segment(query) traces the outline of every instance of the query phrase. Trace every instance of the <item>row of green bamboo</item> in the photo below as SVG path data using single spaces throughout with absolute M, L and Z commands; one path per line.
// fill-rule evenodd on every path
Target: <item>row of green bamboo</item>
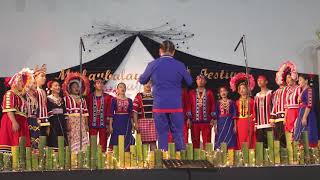
M 78 153 L 72 152 L 69 146 L 64 147 L 64 137 L 58 137 L 58 150 L 46 146 L 46 136 L 40 136 L 39 150 L 36 152 L 29 147 L 25 147 L 25 137 L 21 137 L 19 141 L 19 146 L 13 146 L 10 153 L 0 153 L 0 170 L 9 171 L 33 171 L 56 170 L 83 169 L 107 169 L 130 168 L 163 168 L 162 159 L 169 159 L 192 160 L 207 160 L 215 165 L 220 167 L 229 166 L 259 166 L 311 164 L 319 164 L 319 148 L 309 148 L 307 132 L 303 132 L 303 142 L 290 141 L 289 134 L 286 134 L 287 138 L 287 148 L 280 148 L 280 142 L 274 140 L 272 132 L 268 132 L 268 148 L 264 148 L 262 142 L 256 142 L 256 149 L 249 149 L 247 143 L 242 143 L 242 150 L 227 149 L 227 143 L 221 143 L 221 149 L 213 150 L 213 143 L 207 143 L 203 149 L 194 149 L 192 144 L 186 144 L 186 150 L 176 152 L 174 143 L 168 143 L 168 151 L 162 151 L 158 149 L 154 151 L 149 151 L 149 145 L 141 143 L 141 136 L 138 134 L 136 138 L 136 145 L 130 145 L 130 152 L 125 152 L 124 141 L 124 136 L 119 135 L 118 146 L 113 146 L 113 151 L 103 153 L 100 146 L 97 145 L 97 136 L 90 136 L 90 145 L 85 150 Z

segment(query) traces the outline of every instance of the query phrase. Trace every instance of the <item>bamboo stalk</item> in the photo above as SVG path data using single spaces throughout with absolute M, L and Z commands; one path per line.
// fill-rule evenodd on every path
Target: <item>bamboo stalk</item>
M 268 148 L 264 148 L 264 166 L 269 166 L 270 165 L 269 150 Z
M 65 156 L 64 137 L 62 136 L 58 136 L 58 153 L 59 165 L 60 169 L 64 169 L 65 167 Z
M 167 160 L 169 160 L 169 152 L 167 151 L 163 151 L 162 155 L 162 159 Z
M 155 152 L 155 167 L 158 168 L 162 168 L 162 151 L 160 149 L 156 149 Z
M 149 168 L 153 168 L 151 169 L 155 168 L 155 152 L 154 151 L 150 151 L 149 154 Z
M 175 159 L 176 157 L 175 143 L 168 143 L 169 155 L 169 159 Z
M 98 146 L 97 157 L 97 167 L 98 169 L 102 169 L 102 150 L 100 145 Z
M 53 151 L 52 147 L 47 147 L 46 150 L 46 170 L 52 170 L 53 168 L 53 158 L 52 160 L 53 156 L 52 155 Z
M 298 150 L 299 152 L 298 158 L 299 156 L 298 160 L 299 158 L 299 164 L 301 165 L 305 165 L 305 161 L 304 156 L 305 158 L 304 149 L 300 146 Z
M 12 169 L 12 155 L 8 153 L 4 153 L 3 156 L 3 163 L 4 161 L 3 169 L 6 171 L 11 171 Z
M 293 150 L 293 159 L 294 163 L 293 161 L 294 164 L 299 164 L 299 160 L 300 162 L 299 157 L 300 159 L 299 154 L 299 143 L 297 141 L 293 141 L 293 146 L 292 144 Z M 289 150 L 288 148 L 288 152 L 289 154 Z M 290 160 L 289 158 L 289 162 L 290 164 Z
M 234 164 L 234 150 L 233 149 L 229 149 L 228 152 L 227 161 L 226 165 L 229 166 L 233 166 Z
M 26 168 L 26 146 L 25 148 L 26 144 L 26 138 L 24 136 L 20 136 L 22 137 L 19 137 L 19 169 L 21 170 L 25 170 Z
M 148 144 L 143 144 L 142 148 L 143 152 L 143 166 L 146 167 L 148 162 L 147 161 L 148 157 L 148 153 L 149 149 L 150 149 Z
M 70 146 L 66 146 L 65 151 L 66 151 L 65 154 L 65 169 L 69 170 L 70 168 L 71 170 L 71 150 Z
M 274 165 L 275 160 L 274 155 L 274 140 L 273 131 L 268 131 L 267 134 L 268 147 L 269 151 L 269 158 L 271 165 Z
M 274 142 L 274 159 L 275 159 L 274 163 L 277 165 L 279 165 L 281 163 L 280 154 L 280 141 L 276 140 Z
M 200 150 L 200 159 L 202 160 L 206 160 L 206 151 L 204 150 Z M 226 155 L 226 157 L 227 157 L 227 156 Z
M 253 149 L 249 149 L 249 166 L 253 167 L 254 165 L 255 167 L 255 150 Z
M 142 135 L 138 134 L 136 136 L 136 143 L 137 155 L 138 167 L 142 168 L 143 166 L 143 156 L 142 143 L 141 136 Z
M 280 154 L 281 158 L 280 156 L 281 162 L 281 164 L 284 165 L 288 165 L 289 164 L 288 157 L 288 152 L 287 148 L 281 148 L 280 150 Z
M 91 147 L 89 146 L 87 146 L 85 154 L 85 161 L 84 165 L 85 163 L 85 168 L 87 168 L 92 169 L 91 162 L 91 154 L 90 150 L 91 152 Z
M 107 159 L 107 157 L 106 152 L 103 152 L 102 155 L 102 169 L 106 169 Z
M 71 169 L 77 169 L 78 167 L 78 153 L 72 152 L 71 153 Z
M 32 169 L 33 171 L 37 171 L 39 168 L 39 159 L 38 154 L 34 153 L 32 153 Z
M 308 131 L 303 131 L 302 134 L 303 139 L 304 155 L 305 159 L 305 163 L 308 164 L 310 163 L 310 157 L 309 142 Z
M 26 150 L 26 169 L 27 171 L 31 171 L 32 169 L 32 156 L 31 147 L 27 147 Z
M 249 154 L 248 143 L 244 142 L 243 144 L 242 142 L 242 152 L 244 165 L 247 166 L 249 165 Z
M 116 161 L 119 161 L 119 147 L 116 145 L 114 145 L 113 148 L 113 154 L 116 159 Z
M 181 150 L 181 160 L 186 160 L 186 150 Z
M 53 161 L 52 159 L 53 163 L 52 169 L 54 170 L 57 170 L 59 166 L 59 159 L 58 161 L 59 157 L 58 152 L 53 152 L 53 158 L 52 156 Z
M 13 146 L 11 147 L 12 155 L 12 167 L 13 171 L 18 171 L 19 169 L 19 146 Z
M 240 150 L 235 150 L 234 154 L 235 152 L 234 157 L 234 162 L 235 166 L 237 166 L 238 167 L 243 165 L 241 159 L 242 159 L 241 154 L 242 154 Z
M 213 143 L 206 143 L 205 148 L 206 152 L 208 152 L 208 153 L 213 151 Z
M 125 152 L 125 168 L 130 168 L 131 166 L 131 158 L 130 160 L 131 156 L 130 152 Z
M 182 152 L 178 151 L 177 150 L 176 155 L 174 159 L 179 160 L 181 160 L 181 153 Z
M 187 153 L 186 151 L 187 155 L 187 158 L 185 159 L 189 160 L 193 160 L 193 155 L 194 157 L 193 152 L 193 144 L 192 143 L 188 143 L 187 146 Z
M 46 136 L 40 136 L 39 139 L 39 146 L 38 144 L 39 152 L 39 170 L 44 170 L 46 167 L 46 158 L 45 154 L 46 156 L 45 148 L 47 143 L 46 142 Z
M 131 145 L 130 147 L 130 151 L 131 157 L 130 156 L 131 162 L 130 164 L 132 168 L 133 166 L 134 168 L 137 167 L 137 150 L 135 145 Z
M 113 156 L 114 156 L 112 151 L 108 152 L 107 153 L 107 162 L 108 160 L 107 164 L 107 168 L 109 169 L 113 169 Z
M 194 151 L 194 158 L 192 159 L 196 160 L 200 160 L 200 149 L 199 148 L 195 148 Z
M 77 161 L 78 163 L 77 168 L 79 169 L 83 169 L 84 166 L 85 152 L 81 151 L 79 151 L 77 155 Z
M 290 165 L 293 165 L 297 160 L 296 155 L 298 154 L 294 151 L 294 147 L 293 149 L 294 145 L 292 139 L 292 134 L 288 132 L 285 133 L 287 147 L 288 155 L 288 161 Z
M 222 162 L 221 162 L 223 166 L 226 164 L 227 160 L 227 144 L 225 143 L 221 143 L 222 158 Z
M 4 167 L 3 154 L 4 153 L 0 153 L 0 171 L 3 171 Z
M 123 135 L 119 135 L 118 137 L 118 141 L 119 155 L 119 159 L 120 167 L 123 168 L 125 167 L 125 152 L 124 147 L 125 149 L 124 145 L 125 147 L 124 141 L 124 137 Z
M 263 143 L 261 142 L 257 142 L 256 145 L 256 165 L 259 166 L 263 166 Z
M 91 155 L 91 159 L 90 161 L 91 169 L 97 169 L 97 136 L 90 136 L 90 143 L 91 151 L 90 149 Z

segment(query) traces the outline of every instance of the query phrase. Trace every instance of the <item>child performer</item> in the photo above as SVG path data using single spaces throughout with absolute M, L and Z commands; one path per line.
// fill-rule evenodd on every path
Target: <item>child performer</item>
M 229 99 L 228 98 L 228 89 L 225 87 L 221 87 L 219 90 L 219 94 L 221 99 L 217 102 L 216 108 L 216 112 L 217 126 L 215 129 L 216 136 L 215 137 L 215 149 L 220 149 L 221 145 L 221 143 L 227 143 L 228 150 L 229 149 L 234 149 L 237 147 L 235 134 L 234 127 L 236 115 L 236 109 L 235 102 Z
M 300 104 L 299 112 L 294 132 L 294 140 L 297 141 L 302 141 L 302 134 L 303 130 L 308 132 L 309 146 L 315 148 L 313 147 L 317 147 L 318 143 L 318 132 L 317 123 L 315 103 L 316 103 L 313 89 L 309 86 L 310 80 L 308 76 L 306 75 L 300 75 L 299 78 L 299 84 L 302 89 L 302 93 L 299 98 Z
M 141 136 L 142 142 L 144 144 L 150 144 L 150 150 L 152 151 L 156 149 L 157 147 L 156 143 L 157 139 L 157 134 L 154 121 L 152 109 L 153 109 L 153 98 L 151 90 L 152 86 L 151 81 L 148 82 L 148 83 L 144 85 L 144 92 L 142 93 L 138 93 L 135 98 L 133 104 L 133 116 L 136 129 Z
M 260 75 L 257 80 L 257 83 L 261 91 L 257 93 L 254 99 L 254 109 L 256 121 L 256 126 L 255 124 L 256 132 L 256 137 L 258 142 L 263 142 L 265 148 L 269 147 L 268 146 L 267 139 L 267 133 L 268 131 L 272 131 L 272 128 L 270 124 L 270 117 L 272 106 L 272 91 L 267 88 L 268 81 L 265 76 Z
M 26 69 L 22 69 L 22 70 L 9 79 L 9 78 L 6 79 L 7 85 L 11 87 L 5 94 L 3 100 L 2 107 L 3 115 L 1 120 L 0 137 L 0 152 L 11 152 L 11 146 L 19 146 L 19 138 L 23 136 L 26 138 L 26 147 L 30 147 L 30 135 L 28 126 L 27 117 L 26 101 L 23 97 L 33 84 L 33 71 Z
M 237 134 L 237 149 L 241 149 L 242 145 L 244 142 L 248 143 L 248 147 L 251 148 L 255 148 L 255 144 L 254 123 L 255 125 L 254 118 L 254 101 L 249 95 L 249 91 L 248 86 L 252 92 L 253 88 L 254 90 L 255 82 L 254 77 L 250 74 L 248 75 L 249 79 L 247 81 L 247 75 L 244 73 L 238 73 L 237 75 L 231 78 L 230 85 L 230 87 L 234 93 L 236 91 L 239 93 L 240 97 L 236 102 L 237 111 L 237 115 L 235 127 Z
M 90 94 L 86 99 L 89 111 L 89 134 L 90 136 L 99 134 L 99 143 L 104 153 L 106 150 L 107 144 L 107 140 L 109 136 L 108 130 L 108 126 L 109 124 L 108 119 L 110 115 L 110 109 L 112 96 L 103 92 L 103 88 L 105 82 L 103 78 L 96 78 L 94 84 L 95 91 Z
M 40 121 L 40 130 L 41 135 L 46 136 L 50 135 L 49 134 L 49 129 L 50 123 L 48 122 L 47 105 L 47 95 L 45 91 L 44 89 L 43 91 L 43 86 L 45 85 L 46 79 L 46 66 L 44 63 L 39 69 L 37 65 L 34 71 L 34 77 L 37 84 L 37 90 L 36 92 L 38 100 L 38 109 L 39 107 L 38 117 Z
M 83 96 L 87 95 L 89 91 L 89 81 L 85 75 L 86 74 L 80 75 L 80 73 L 68 73 L 66 78 L 62 86 L 65 95 L 64 99 L 66 107 L 68 119 L 67 121 L 68 141 L 72 151 L 74 152 L 78 152 L 85 149 L 89 145 L 88 130 L 88 111 L 86 102 Z M 82 85 L 82 89 L 80 91 L 80 80 Z M 82 140 L 82 148 L 80 147 L 81 142 Z M 81 134 L 80 131 L 80 126 L 81 128 Z
M 118 136 L 120 135 L 124 135 L 125 137 L 125 150 L 128 151 L 130 150 L 130 145 L 134 144 L 135 140 L 132 134 L 132 117 L 133 103 L 131 99 L 126 97 L 125 92 L 126 94 L 126 85 L 123 83 L 119 83 L 116 88 L 117 88 L 117 97 L 112 99 L 111 108 L 111 115 L 109 127 L 109 132 L 111 133 L 110 144 L 110 149 L 111 147 L 112 149 L 113 145 L 118 145 Z
M 47 98 L 48 102 L 48 108 L 47 106 L 48 112 L 48 116 L 50 124 L 50 133 L 48 137 L 48 146 L 51 147 L 58 148 L 58 136 L 63 136 L 64 138 L 64 144 L 67 145 L 68 143 L 67 135 L 66 122 L 66 117 L 67 119 L 66 113 L 66 109 L 65 104 L 63 98 L 60 97 L 61 88 L 60 83 L 56 80 L 52 80 L 47 83 L 47 86 L 50 92 L 50 94 Z
M 205 87 L 206 83 L 205 75 L 200 75 L 196 77 L 197 89 L 189 91 L 189 101 L 188 105 L 189 105 L 188 115 L 191 120 L 192 125 L 191 126 L 191 131 L 192 141 L 194 148 L 200 148 L 200 132 L 202 135 L 203 143 L 203 147 L 205 147 L 205 144 L 211 142 L 211 130 L 213 126 L 213 120 L 215 117 L 215 101 L 214 97 L 213 92 Z
M 38 118 L 38 114 L 39 110 L 38 105 L 37 89 L 37 85 L 36 81 L 33 81 L 33 83 L 29 91 L 26 92 L 26 102 L 27 108 L 28 122 L 31 140 L 31 147 L 35 150 L 37 150 L 38 149 L 39 137 L 41 135 L 40 130 L 40 121 Z
M 296 83 L 298 79 L 298 74 L 296 70 L 296 67 L 292 62 L 288 61 L 281 65 L 281 66 L 279 70 L 279 75 L 282 77 L 283 81 L 286 81 L 287 86 L 285 90 L 286 101 L 285 108 L 285 128 L 286 132 L 293 133 L 294 127 L 295 122 L 298 116 L 299 106 L 299 97 L 301 93 L 301 89 Z

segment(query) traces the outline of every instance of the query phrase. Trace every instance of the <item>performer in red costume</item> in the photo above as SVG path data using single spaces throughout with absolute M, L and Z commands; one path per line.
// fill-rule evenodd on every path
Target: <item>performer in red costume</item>
M 153 151 L 158 148 L 157 147 L 156 143 L 157 139 L 157 134 L 152 110 L 153 108 L 153 97 L 151 89 L 152 89 L 152 84 L 150 80 L 148 83 L 144 85 L 144 90 L 142 93 L 138 93 L 135 98 L 133 104 L 133 116 L 135 127 L 139 134 L 141 134 L 142 143 L 145 144 L 149 144 L 150 146 L 150 150 Z
M 188 107 L 188 112 L 187 114 L 189 119 L 187 124 L 191 124 L 191 131 L 192 141 L 194 148 L 200 148 L 200 132 L 202 135 L 203 145 L 205 148 L 205 144 L 211 142 L 211 132 L 213 125 L 213 121 L 216 115 L 215 108 L 215 101 L 214 97 L 213 92 L 205 87 L 206 83 L 205 75 L 198 75 L 196 79 L 197 87 L 189 92 L 189 102 L 187 103 Z
M 286 102 L 285 105 L 285 131 L 288 132 L 293 133 L 295 122 L 298 116 L 299 106 L 299 97 L 301 93 L 301 89 L 302 88 L 297 85 L 298 75 L 296 68 L 296 67 L 292 62 L 288 61 L 287 61 L 280 66 L 278 75 L 281 77 L 281 82 L 285 81 L 287 85 L 285 89 Z
M 23 136 L 26 138 L 26 147 L 30 147 L 30 136 L 27 119 L 27 112 L 26 101 L 24 97 L 23 97 L 30 88 L 33 83 L 33 72 L 28 69 L 23 69 L 12 77 L 6 79 L 7 85 L 12 88 L 6 92 L 3 99 L 2 107 L 3 115 L 1 120 L 0 137 L 0 152 L 11 152 L 11 146 L 19 146 L 19 138 Z
M 235 118 L 236 122 L 235 125 L 235 130 L 237 134 L 238 148 L 239 149 L 241 149 L 242 145 L 244 142 L 248 143 L 248 147 L 251 148 L 255 148 L 255 141 L 254 124 L 255 126 L 254 117 L 254 101 L 249 95 L 249 91 L 248 87 L 252 90 L 254 89 L 255 83 L 254 77 L 250 74 L 248 75 L 249 79 L 247 81 L 247 77 L 245 73 L 238 73 L 237 75 L 231 78 L 230 85 L 230 87 L 234 93 L 236 91 L 239 93 L 240 97 L 236 102 L 237 112 L 237 117 Z
M 103 93 L 103 89 L 104 85 L 105 82 L 103 78 L 96 78 L 94 85 L 95 91 L 88 95 L 86 99 L 89 115 L 89 134 L 90 136 L 95 135 L 99 135 L 99 143 L 104 153 L 106 150 L 107 144 L 107 140 L 109 136 L 108 129 L 108 117 L 110 117 L 111 103 L 112 96 L 108 94 Z
M 88 115 L 89 117 L 86 101 L 83 97 L 89 93 L 90 89 L 89 81 L 85 74 L 86 74 L 86 71 L 83 71 L 83 74 L 72 72 L 68 73 L 63 83 L 62 87 L 64 94 L 64 99 L 66 107 L 67 121 L 66 120 L 67 129 L 68 133 L 67 133 L 69 145 L 73 152 L 79 152 L 89 146 L 89 139 L 87 134 L 88 130 Z M 80 90 L 80 82 L 82 86 Z M 81 133 L 79 132 L 81 127 Z M 82 150 L 81 147 L 81 143 L 82 145 Z

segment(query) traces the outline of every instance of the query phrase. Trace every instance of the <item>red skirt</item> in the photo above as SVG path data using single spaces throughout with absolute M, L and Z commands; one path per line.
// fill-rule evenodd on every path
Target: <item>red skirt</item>
M 246 118 L 240 118 L 236 120 L 237 128 L 237 139 L 238 149 L 241 149 L 242 147 L 242 143 L 247 142 L 250 149 L 255 148 L 255 142 L 256 140 L 254 130 L 254 123 L 252 120 L 249 124 L 248 120 L 250 119 Z M 249 143 L 250 141 L 250 145 Z
M 298 117 L 299 109 L 295 108 L 293 109 L 289 109 L 287 110 L 287 114 L 285 124 L 285 131 L 288 132 L 293 132 L 294 127 L 297 117 Z
M 138 122 L 138 127 L 137 127 L 140 134 L 141 134 L 141 138 L 142 142 L 152 142 L 157 141 L 157 133 L 154 120 L 146 119 L 139 119 Z
M 12 123 L 10 119 L 9 118 L 7 113 L 4 113 L 1 120 L 0 139 L 0 151 L 5 151 L 10 152 L 12 146 L 18 146 L 19 144 L 19 137 L 23 137 L 22 136 L 26 137 L 26 147 L 30 147 L 30 134 L 28 126 L 27 118 L 23 116 L 19 115 L 15 115 L 16 120 L 18 123 L 20 127 L 19 131 L 15 132 L 13 132 L 12 127 Z

